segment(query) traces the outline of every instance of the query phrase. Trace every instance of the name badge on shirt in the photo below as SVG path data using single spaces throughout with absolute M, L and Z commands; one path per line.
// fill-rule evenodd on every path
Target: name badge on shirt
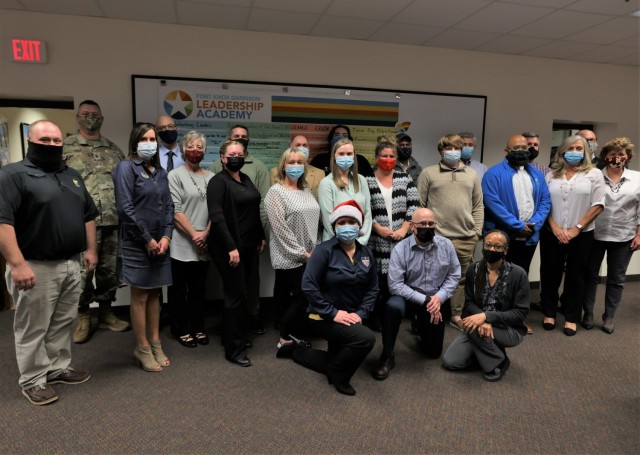
M 368 269 L 370 265 L 370 258 L 367 256 L 363 256 L 361 259 L 362 262 L 365 267 L 366 268 Z
M 140 175 L 144 178 L 148 179 L 149 177 L 148 173 L 144 170 L 143 169 L 140 173 Z

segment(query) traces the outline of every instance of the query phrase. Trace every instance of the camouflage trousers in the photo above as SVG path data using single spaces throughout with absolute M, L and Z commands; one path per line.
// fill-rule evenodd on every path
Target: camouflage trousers
M 116 259 L 118 240 L 118 231 L 117 226 L 108 226 L 104 227 L 97 227 L 96 233 L 97 239 L 97 248 L 98 262 L 94 272 L 87 274 L 85 270 L 81 296 L 80 294 L 79 304 L 80 310 L 88 310 L 89 304 L 95 301 L 102 305 L 109 304 L 115 300 L 116 292 L 119 285 L 116 274 Z M 93 284 L 95 276 L 95 286 Z

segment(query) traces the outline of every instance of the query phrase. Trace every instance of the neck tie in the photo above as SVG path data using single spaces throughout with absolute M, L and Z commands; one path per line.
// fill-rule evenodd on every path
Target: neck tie
M 174 153 L 173 151 L 169 151 L 167 154 L 167 161 L 166 170 L 167 172 L 171 171 L 174 167 L 173 158 Z

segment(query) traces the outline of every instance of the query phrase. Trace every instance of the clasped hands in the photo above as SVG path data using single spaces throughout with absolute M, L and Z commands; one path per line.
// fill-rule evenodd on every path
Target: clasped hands
M 148 255 L 153 257 L 156 256 L 160 256 L 165 255 L 168 250 L 169 244 L 169 240 L 164 236 L 159 242 L 153 239 L 148 243 L 146 244 L 146 248 Z
M 350 313 L 343 310 L 339 310 L 333 320 L 334 322 L 345 325 L 349 326 L 363 322 L 358 314 L 354 313 Z
M 429 301 L 425 301 L 425 305 L 426 311 L 430 313 L 430 323 L 435 324 L 440 323 L 443 319 L 440 310 L 441 305 L 441 301 L 439 297 L 434 295 L 430 299 Z
M 492 325 L 486 322 L 486 316 L 484 312 L 465 317 L 462 321 L 462 327 L 465 333 L 471 333 L 475 330 L 477 330 L 479 336 L 487 341 L 493 339 L 493 334 Z

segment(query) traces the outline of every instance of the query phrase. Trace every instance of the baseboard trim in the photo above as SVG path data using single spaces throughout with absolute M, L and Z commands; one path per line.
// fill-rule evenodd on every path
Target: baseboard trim
M 626 275 L 625 282 L 636 282 L 640 281 L 640 274 L 634 274 L 630 275 Z M 540 287 L 540 281 L 531 281 L 530 284 L 530 289 L 539 289 Z M 606 276 L 600 276 L 599 279 L 599 284 L 603 284 L 606 283 Z

